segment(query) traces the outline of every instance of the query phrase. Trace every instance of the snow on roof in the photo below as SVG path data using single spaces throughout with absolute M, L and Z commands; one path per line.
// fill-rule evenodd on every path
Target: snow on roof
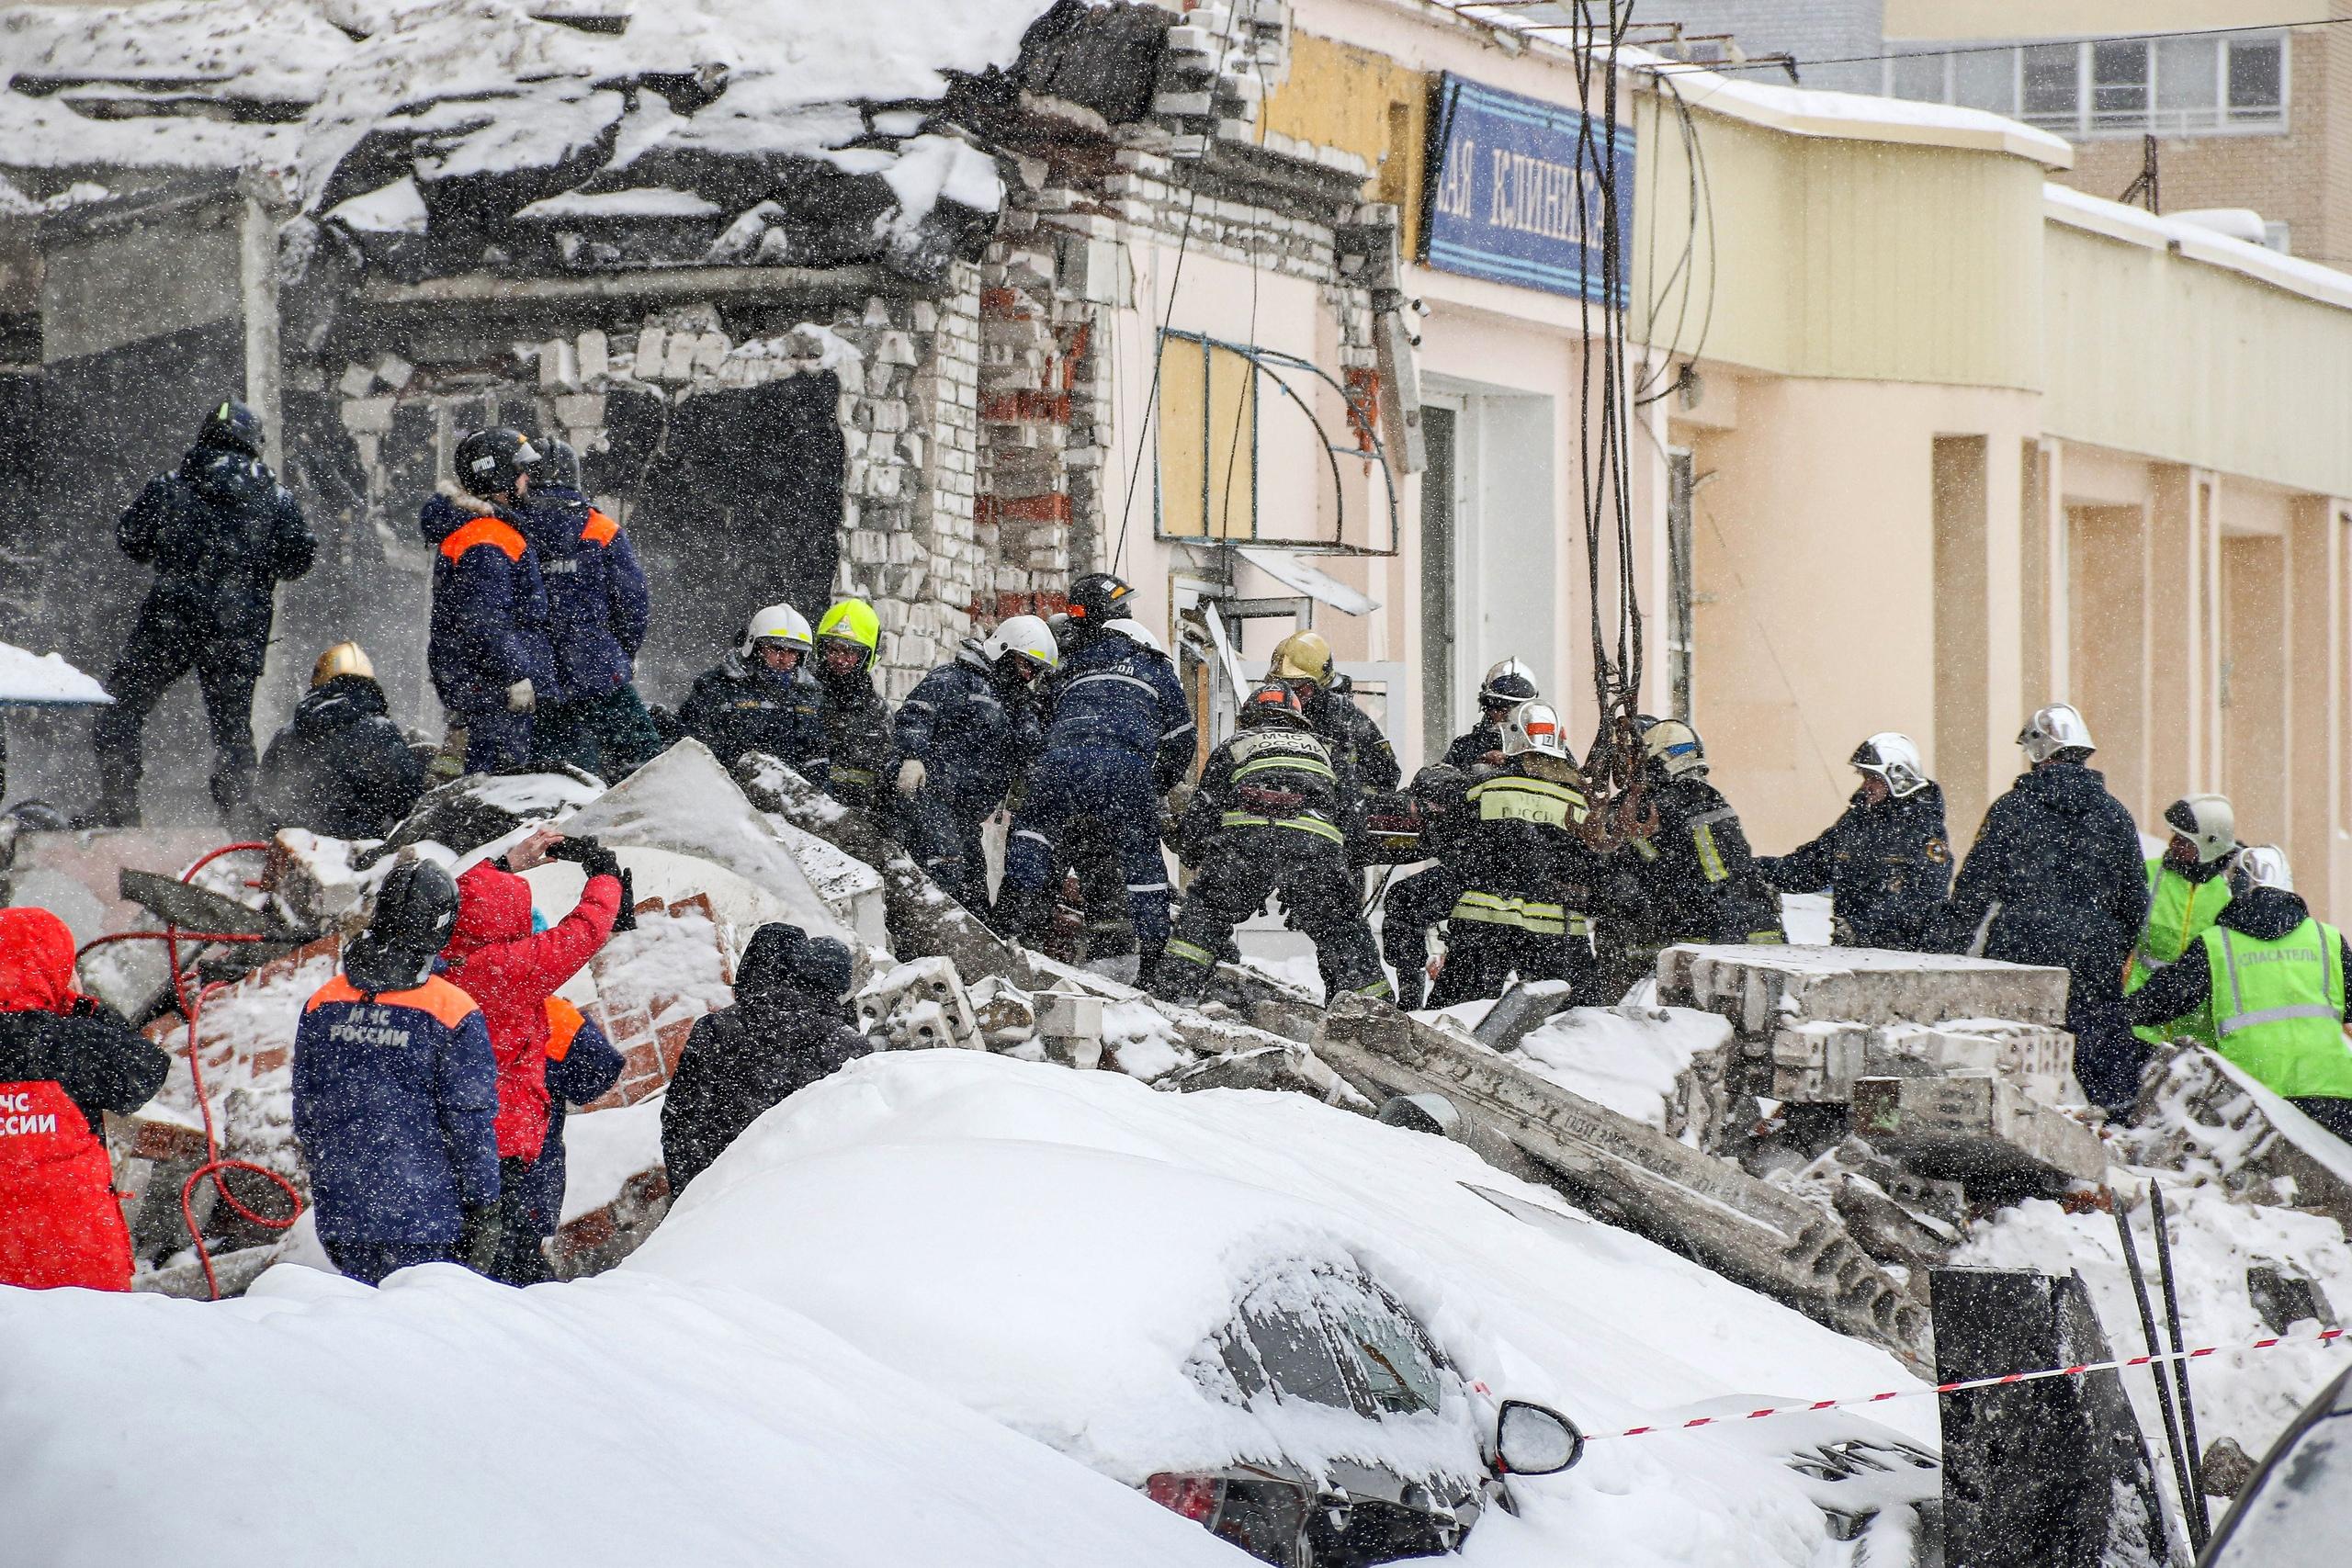
M 63 1567 L 141 1560 L 164 1540 L 187 1563 L 336 1563 L 359 1568 L 492 1562 L 518 1568 L 638 1568 L 650 1563 L 763 1563 L 786 1568 L 898 1568 L 915 1562 L 991 1568 L 1126 1563 L 1217 1568 L 1234 1551 L 1173 1513 L 887 1369 L 810 1320 L 755 1296 L 634 1274 L 517 1291 L 436 1264 L 401 1273 L 379 1291 L 303 1267 L 274 1268 L 243 1298 L 212 1304 L 149 1294 L 0 1289 L 0 1339 L 13 1349 L 0 1396 L 0 1512 L 8 1518 L 9 1560 Z M 256 1485 L 225 1500 L 216 1467 L 160 1455 L 127 1484 L 126 1431 L 222 1434 Z
M 2043 186 L 2045 217 L 2054 221 L 2152 249 L 2166 249 L 2184 257 L 2245 275 L 2286 291 L 2339 308 L 2352 309 L 2352 274 L 2267 248 L 2220 231 L 2193 215 L 2165 217 L 2053 183 Z
M 661 1228 L 620 1270 L 692 1285 L 738 1287 L 815 1319 L 900 1371 L 1125 1480 L 1218 1457 L 1266 1431 L 1247 1414 L 1214 1404 L 1182 1371 L 1249 1282 L 1284 1268 L 1360 1265 L 1417 1315 L 1464 1372 L 1502 1396 L 1550 1403 L 1595 1431 L 1725 1405 L 1918 1386 L 1892 1359 L 1492 1169 L 1458 1144 L 1391 1128 L 1296 1095 L 1234 1090 L 1162 1095 L 1131 1079 L 956 1050 L 868 1056 L 771 1111 L 687 1189 Z M 1620 1565 L 1805 1563 L 1821 1542 L 1821 1520 L 1778 1455 L 1823 1434 L 1787 1416 L 1762 1435 L 1678 1435 L 1594 1445 L 1577 1471 L 1516 1488 L 1526 1514 L 1482 1518 L 1471 1549 L 1544 1551 Z M 1878 1417 L 1932 1446 L 1935 1407 L 1926 1399 L 1879 1407 Z M 1409 1448 L 1430 1435 L 1399 1428 L 1373 1438 Z
M 0 643 L 0 704 L 47 705 L 103 705 L 112 702 L 100 682 L 51 652 L 41 656 L 11 644 Z

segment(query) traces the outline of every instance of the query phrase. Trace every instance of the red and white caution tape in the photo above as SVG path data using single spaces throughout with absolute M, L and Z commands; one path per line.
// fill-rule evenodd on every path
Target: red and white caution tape
M 2330 1327 L 2312 1337 L 2270 1337 L 2235 1347 L 2209 1347 L 2182 1351 L 2146 1354 L 2116 1359 L 1965 1380 L 1907 1390 L 1763 1407 L 1741 1414 L 1701 1416 L 1679 1422 L 1642 1426 L 1616 1432 L 1588 1434 L 1588 1440 L 1634 1437 L 1749 1421 L 1793 1412 L 1818 1411 L 1875 1404 L 1897 1399 L 1954 1393 L 2178 1361 L 2189 1361 L 2237 1350 L 2261 1350 L 2282 1345 L 2324 1345 L 2346 1338 L 2352 1330 Z

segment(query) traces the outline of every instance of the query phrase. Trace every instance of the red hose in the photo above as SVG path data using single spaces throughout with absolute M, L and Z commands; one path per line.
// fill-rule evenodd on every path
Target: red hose
M 193 942 L 253 942 L 270 940 L 260 936 L 217 933 L 185 933 L 168 923 L 162 931 L 131 931 L 101 936 L 82 946 L 75 957 L 111 942 L 144 939 L 164 941 L 175 995 L 187 1026 L 188 1061 L 195 1098 L 201 1114 L 208 1157 L 184 1182 L 181 1196 L 183 1219 L 199 1259 L 212 1300 L 221 1299 L 216 1271 L 193 1212 L 193 1194 L 198 1184 L 209 1177 L 220 1200 L 246 1222 L 269 1230 L 288 1230 L 300 1218 L 303 1206 L 299 1193 L 285 1177 L 250 1161 L 220 1157 L 215 1123 L 203 1081 L 198 1038 L 200 1010 L 207 998 L 232 982 L 214 982 L 189 995 L 180 962 L 179 945 L 183 933 Z M 261 1215 L 247 1208 L 226 1185 L 225 1171 L 241 1168 L 264 1178 L 286 1193 L 290 1211 L 282 1218 Z M 181 874 L 184 885 L 209 863 L 232 852 L 270 850 L 268 843 L 244 842 L 221 846 L 199 857 Z

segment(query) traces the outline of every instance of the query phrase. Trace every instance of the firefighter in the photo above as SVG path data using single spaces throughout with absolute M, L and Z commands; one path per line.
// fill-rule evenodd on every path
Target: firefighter
M 133 560 L 154 567 L 154 580 L 105 685 L 113 701 L 95 720 L 91 737 L 99 775 L 96 826 L 137 826 L 144 721 L 167 689 L 193 668 L 199 682 L 216 756 L 209 791 L 226 821 L 237 822 L 247 808 L 255 764 L 251 707 L 270 636 L 276 583 L 301 578 L 311 566 L 316 546 L 297 503 L 262 458 L 265 432 L 254 411 L 231 398 L 209 412 L 176 470 L 152 479 L 116 525 L 118 547 Z
M 981 825 L 1001 805 L 1012 784 L 1037 751 L 1041 734 L 1031 686 L 1058 663 L 1058 648 L 1045 622 L 1035 615 L 1011 616 L 985 638 L 967 638 L 956 661 L 931 671 L 900 705 L 894 725 L 891 778 L 902 804 L 906 841 L 926 872 L 966 908 L 985 915 L 989 908 L 987 868 L 981 847 Z
M 730 767 L 747 751 L 775 756 L 821 787 L 824 783 L 824 737 L 818 690 L 807 665 L 816 644 L 806 619 L 789 604 L 776 604 L 758 611 L 748 621 L 741 642 L 716 666 L 698 676 L 678 716 L 681 728 L 707 746 L 721 763 Z
M 1502 726 L 1511 709 L 1521 702 L 1536 700 L 1541 694 L 1529 666 L 1515 658 L 1498 662 L 1487 671 L 1478 692 L 1481 721 L 1451 743 L 1442 759 L 1444 765 L 1463 771 L 1500 766 L 1503 760 L 1501 749 Z
M 517 512 L 529 489 L 528 468 L 540 456 L 518 431 L 501 428 L 472 432 L 458 443 L 455 455 L 456 483 L 445 483 L 422 509 L 419 528 L 435 551 L 427 666 L 453 729 L 465 734 L 464 769 L 470 773 L 522 771 L 533 761 L 532 713 L 540 698 L 558 690 L 547 600 L 538 560 Z
M 413 807 L 427 783 L 424 764 L 390 716 L 389 705 L 367 653 L 357 643 L 345 641 L 328 649 L 314 664 L 310 689 L 263 755 L 255 793 L 266 822 L 272 830 L 291 826 L 343 840 L 384 839 Z
M 1336 674 L 1333 656 L 1327 639 L 1314 631 L 1302 629 L 1278 643 L 1271 659 L 1268 678 L 1288 683 L 1300 697 L 1309 723 L 1329 748 L 1343 790 L 1342 804 L 1351 821 L 1359 816 L 1363 795 L 1396 789 L 1403 774 L 1392 747 L 1377 723 L 1357 705 Z
M 662 735 L 633 684 L 635 658 L 646 636 L 650 610 L 645 578 L 628 536 L 617 523 L 582 495 L 580 457 L 568 444 L 550 440 L 530 468 L 528 491 L 517 512 L 538 559 L 548 602 L 557 691 L 543 694 L 534 713 L 534 749 L 542 760 L 568 761 L 609 780 L 618 781 L 662 750 Z
M 1844 813 L 1825 833 L 1785 856 L 1757 856 L 1754 865 L 1767 885 L 1784 893 L 1812 893 L 1827 889 L 1833 897 L 1834 940 L 1838 944 L 1906 951 L 1924 951 L 1929 926 L 1948 894 L 1952 874 L 1940 787 L 1926 776 L 1917 744 L 1900 732 L 1881 732 L 1864 740 L 1849 760 L 1861 779 Z
M 2030 768 L 1988 810 L 1932 935 L 1938 949 L 2017 963 L 2065 968 L 2069 973 L 2065 1028 L 2075 1036 L 2075 1075 L 2091 1100 L 2118 1112 L 2136 1101 L 2147 1046 L 2132 1035 L 2123 1015 L 2122 974 L 2129 954 L 2146 921 L 2149 897 L 2139 833 L 2129 811 L 2107 791 L 2101 773 L 2086 765 L 2096 746 L 2079 712 L 2056 703 L 2037 710 L 2018 737 Z
M 876 611 L 864 600 L 845 599 L 831 604 L 816 627 L 815 682 L 818 689 L 822 752 L 812 761 L 811 781 L 820 783 L 833 798 L 868 809 L 879 804 L 880 779 L 891 747 L 889 707 L 873 685 L 872 671 L 878 651 L 880 625 Z
M 1043 933 L 1067 831 L 1073 823 L 1091 822 L 1116 851 L 1138 951 L 1138 977 L 1149 976 L 1170 935 L 1169 886 L 1159 831 L 1161 798 L 1190 773 L 1197 755 L 1197 730 L 1172 661 L 1155 638 L 1132 619 L 1132 587 L 1109 573 L 1089 573 L 1072 583 L 1061 662 L 1045 683 L 1046 729 L 1040 758 L 1030 773 L 1007 852 L 1004 886 L 996 909 L 999 930 L 1017 940 Z
M 2126 997 L 2138 993 L 2156 971 L 2188 954 L 2233 897 L 2228 871 L 2237 847 L 2233 807 L 2225 796 L 2198 794 L 2176 801 L 2164 814 L 2170 836 L 2165 852 L 2144 863 L 2151 904 L 2123 981 Z M 2197 1019 L 2186 1017 L 2134 1026 L 2135 1035 L 2152 1045 L 2188 1034 L 2211 1046 L 2217 1043 L 2199 1031 Z
M 400 1268 L 433 1261 L 457 1261 L 486 1273 L 500 1246 L 501 1168 L 494 1125 L 499 1111 L 498 1069 L 486 1021 L 473 998 L 436 972 L 435 957 L 458 921 L 460 894 L 445 870 L 430 861 L 400 862 L 386 876 L 367 931 L 346 944 L 341 972 L 308 1000 L 299 1027 L 292 1059 L 292 1126 L 309 1172 L 318 1235 L 340 1272 L 371 1285 Z
M 1236 926 L 1255 914 L 1275 892 L 1315 945 L 1329 995 L 1343 990 L 1385 998 L 1393 995 L 1359 907 L 1359 887 L 1340 827 L 1340 782 L 1327 743 L 1313 731 L 1295 690 L 1280 681 L 1270 681 L 1252 693 L 1237 716 L 1240 733 L 1213 750 L 1178 831 L 1186 863 L 1198 870 L 1150 986 L 1155 995 L 1180 1002 L 1200 997 Z
M 2204 1041 L 2266 1088 L 2286 1099 L 2338 1138 L 2352 1145 L 2352 1050 L 2344 1029 L 2351 1015 L 2345 976 L 2352 956 L 2340 931 L 2312 918 L 2304 900 L 2294 892 L 2287 857 L 2274 845 L 2240 850 L 2229 861 L 2230 899 L 2179 960 L 2156 970 L 2124 1003 L 2133 1025 L 2158 1028 L 2176 1019 L 2194 1021 L 2190 1034 Z
M 1447 917 L 1463 890 L 1462 874 L 1470 827 L 1476 820 L 1465 797 L 1473 780 L 1464 770 L 1442 762 L 1420 770 L 1409 785 L 1421 822 L 1421 851 L 1434 864 L 1394 883 L 1385 895 L 1380 939 L 1384 957 L 1395 973 L 1399 1005 L 1415 1010 L 1425 1005 L 1429 971 L 1428 931 Z
M 1580 774 L 1562 736 L 1557 713 L 1545 704 L 1529 701 L 1511 710 L 1502 728 L 1504 764 L 1496 773 L 1469 785 L 1464 805 L 1476 816 L 1463 836 L 1459 894 L 1448 916 L 1448 953 L 1429 1005 L 1439 1009 L 1500 995 L 1514 974 L 1521 982 L 1555 978 L 1572 983 L 1579 1002 L 1592 1000 L 1593 962 L 1588 909 L 1596 866 L 1578 831 L 1590 811 Z
M 130 1290 L 135 1262 L 102 1132 L 104 1111 L 130 1112 L 146 1104 L 164 1083 L 171 1059 L 120 1019 L 74 989 L 74 941 L 62 920 L 46 908 L 0 908 L 0 1285 L 37 1289 L 72 1286 L 118 1292 Z

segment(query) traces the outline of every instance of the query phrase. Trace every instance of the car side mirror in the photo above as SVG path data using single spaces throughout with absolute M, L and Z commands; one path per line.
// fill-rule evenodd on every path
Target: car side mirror
M 1498 1420 L 1496 1451 L 1499 1469 L 1506 1474 L 1538 1475 L 1562 1472 L 1579 1461 L 1586 1443 L 1583 1434 L 1569 1418 L 1545 1406 L 1516 1400 L 1504 1400 Z

